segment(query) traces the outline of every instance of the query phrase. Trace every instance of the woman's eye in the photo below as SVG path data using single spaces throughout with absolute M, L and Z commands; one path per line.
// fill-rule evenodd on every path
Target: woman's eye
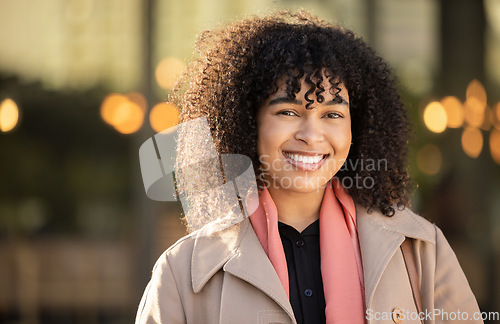
M 294 116 L 298 115 L 294 112 L 289 110 L 283 110 L 285 111 L 279 111 L 277 114 L 279 115 L 290 116 Z
M 324 117 L 326 118 L 335 119 L 339 118 L 343 118 L 343 117 L 340 113 L 334 112 L 330 112 L 332 113 L 325 114 Z

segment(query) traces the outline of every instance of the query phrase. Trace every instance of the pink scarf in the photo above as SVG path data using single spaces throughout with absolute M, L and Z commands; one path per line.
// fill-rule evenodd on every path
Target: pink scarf
M 335 178 L 327 185 L 324 195 L 320 213 L 320 243 L 321 267 L 326 305 L 325 314 L 327 324 L 347 323 L 352 324 L 365 323 L 364 310 L 364 284 L 361 257 L 356 227 L 356 216 L 354 202 L 350 196 Z M 288 272 L 286 260 L 278 228 L 278 213 L 275 205 L 267 189 L 265 187 L 260 194 L 260 203 L 258 209 L 250 216 L 250 220 L 260 242 L 275 269 L 282 284 L 289 297 L 289 291 Z

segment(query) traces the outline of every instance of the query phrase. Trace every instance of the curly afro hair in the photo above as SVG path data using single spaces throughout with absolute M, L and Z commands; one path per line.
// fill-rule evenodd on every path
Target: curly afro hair
M 353 32 L 327 23 L 303 11 L 296 13 L 280 12 L 262 18 L 252 17 L 215 30 L 203 32 L 196 43 L 197 56 L 179 82 L 174 92 L 173 99 L 181 108 L 181 122 L 200 117 L 207 117 L 218 153 L 242 154 L 251 158 L 257 175 L 259 175 L 259 159 L 256 146 L 257 140 L 256 117 L 258 109 L 271 94 L 277 91 L 277 81 L 285 78 L 287 94 L 292 98 L 300 91 L 300 81 L 304 76 L 310 88 L 307 94 L 316 93 L 318 100 L 324 90 L 321 86 L 321 70 L 329 71 L 328 79 L 334 88 L 342 81 L 349 92 L 353 142 L 346 162 L 336 176 L 341 181 L 357 179 L 358 186 L 345 185 L 355 202 L 371 210 L 378 208 L 385 215 L 392 216 L 397 208 L 407 206 L 409 202 L 408 196 L 409 178 L 407 171 L 409 124 L 406 110 L 396 89 L 396 80 L 388 64 Z

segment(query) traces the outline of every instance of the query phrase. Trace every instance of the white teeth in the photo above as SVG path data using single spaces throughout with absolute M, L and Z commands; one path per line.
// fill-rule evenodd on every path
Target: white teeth
M 286 153 L 286 156 L 291 159 L 295 161 L 304 163 L 309 164 L 317 163 L 321 161 L 322 160 L 324 156 L 323 155 L 311 156 L 306 156 L 295 154 Z

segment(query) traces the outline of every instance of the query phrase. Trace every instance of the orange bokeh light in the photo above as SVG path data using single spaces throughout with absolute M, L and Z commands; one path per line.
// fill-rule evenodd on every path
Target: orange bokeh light
M 0 131 L 4 132 L 8 132 L 12 130 L 17 125 L 19 118 L 19 110 L 16 103 L 12 99 L 8 99 L 3 100 L 0 104 Z
M 104 121 L 112 126 L 119 132 L 123 134 L 130 134 L 139 130 L 144 120 L 144 117 L 147 106 L 146 100 L 143 95 L 137 92 L 133 92 L 126 95 L 124 95 L 117 93 L 112 93 L 105 98 L 101 106 L 100 114 Z
M 477 158 L 480 154 L 482 150 L 483 144 L 483 135 L 479 129 L 470 127 L 466 127 L 463 132 L 461 139 L 462 147 L 464 151 L 469 157 L 473 158 Z
M 484 87 L 481 83 L 481 82 L 475 79 L 474 79 L 468 84 L 466 92 L 466 97 L 467 99 L 472 98 L 476 98 L 479 102 L 481 104 L 486 107 L 487 101 L 487 96 L 486 91 Z
M 483 122 L 480 128 L 486 131 L 489 131 L 491 127 L 494 122 L 494 113 L 487 105 L 484 112 L 484 115 Z
M 185 64 L 179 59 L 174 57 L 167 57 L 160 61 L 156 68 L 155 73 L 157 84 L 162 88 L 166 90 L 173 89 L 176 81 L 180 75 L 181 75 L 185 68 Z
M 113 93 L 106 96 L 101 105 L 100 113 L 103 120 L 110 125 L 114 125 L 114 117 L 116 109 L 123 103 L 127 102 L 128 100 L 124 95 L 117 93 Z
M 500 164 L 500 130 L 494 128 L 490 134 L 489 145 L 491 155 L 494 161 L 498 164 Z
M 464 107 L 464 114 L 465 120 L 468 125 L 472 127 L 480 127 L 484 122 L 486 106 L 478 99 L 475 97 L 471 97 L 466 100 Z
M 500 131 L 500 102 L 498 103 L 497 103 L 494 116 L 493 121 L 495 128 L 499 129 Z
M 142 93 L 133 91 L 135 92 L 126 93 L 126 98 L 130 101 L 135 103 L 145 112 L 147 108 L 147 101 L 145 97 Z
M 447 118 L 447 127 L 454 128 L 458 128 L 462 126 L 464 121 L 464 111 L 462 103 L 455 97 L 451 96 L 447 96 L 442 99 L 441 103 L 444 108 L 446 112 Z
M 179 110 L 174 104 L 170 103 L 166 103 L 162 102 L 164 103 L 159 103 L 153 107 L 150 113 L 150 123 L 153 130 L 157 132 L 161 132 L 165 130 L 178 124 L 179 122 Z
M 114 116 L 113 125 L 117 131 L 123 134 L 130 134 L 135 132 L 139 130 L 143 122 L 144 116 L 144 112 L 140 106 L 132 102 L 128 101 L 121 104 L 116 108 Z
M 446 128 L 447 124 L 447 115 L 445 110 L 441 103 L 436 101 L 429 103 L 426 107 L 424 111 L 424 115 L 423 116 L 426 127 L 430 130 L 435 133 L 439 133 L 443 132 Z
M 484 121 L 487 102 L 487 96 L 486 91 L 484 87 L 479 80 L 474 79 L 467 85 L 466 96 L 466 100 L 464 104 L 465 116 L 465 120 L 469 126 L 474 127 L 481 127 Z

